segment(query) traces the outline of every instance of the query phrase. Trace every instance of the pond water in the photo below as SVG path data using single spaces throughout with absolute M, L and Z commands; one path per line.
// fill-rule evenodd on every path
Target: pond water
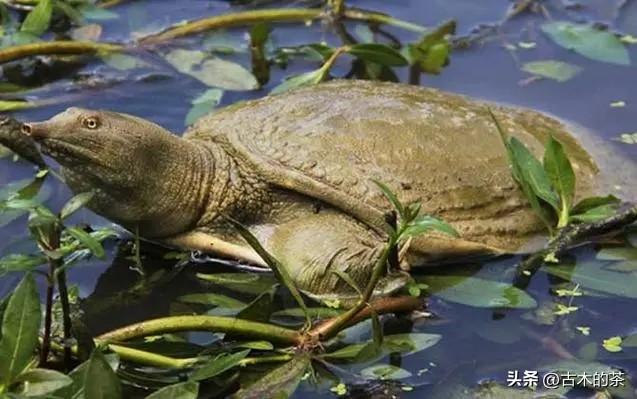
M 589 371 L 604 370 L 602 364 L 622 369 L 631 378 L 637 371 L 637 348 L 627 346 L 617 353 L 603 348 L 602 341 L 613 336 L 628 336 L 637 331 L 637 278 L 637 251 L 628 249 L 624 257 L 597 253 L 604 247 L 597 242 L 574 250 L 568 256 L 579 265 L 602 268 L 620 264 L 628 271 L 611 273 L 613 280 L 604 285 L 606 275 L 586 274 L 579 280 L 581 296 L 559 297 L 554 289 L 565 281 L 541 271 L 533 277 L 527 291 L 547 317 L 539 317 L 537 309 L 504 309 L 477 307 L 440 294 L 429 297 L 429 309 L 435 318 L 384 317 L 385 334 L 416 332 L 441 335 L 441 340 L 431 348 L 411 355 L 390 354 L 375 363 L 396 365 L 412 374 L 395 384 L 369 384 L 349 391 L 354 398 L 390 390 L 400 398 L 461 397 L 458 386 L 472 387 L 490 379 L 506 385 L 508 373 L 541 370 L 543 366 L 567 359 Z M 421 84 L 502 103 L 509 103 L 545 111 L 585 127 L 604 139 L 621 156 L 636 159 L 637 147 L 617 140 L 620 135 L 637 131 L 637 68 L 592 60 L 556 45 L 539 28 L 547 19 L 540 14 L 526 13 L 512 19 L 502 26 L 500 34 L 467 48 L 452 52 L 450 65 L 438 76 L 422 75 Z M 192 100 L 208 89 L 202 82 L 175 71 L 152 49 L 134 53 L 147 64 L 142 68 L 119 70 L 96 59 L 69 66 L 41 65 L 43 72 L 5 67 L 3 79 L 16 83 L 48 81 L 25 95 L 32 100 L 52 99 L 51 104 L 12 114 L 20 120 L 43 120 L 71 105 L 126 112 L 152 120 L 177 133 L 183 131 Z M 140 274 L 134 271 L 130 240 L 108 241 L 106 261 L 88 260 L 69 270 L 70 283 L 79 286 L 88 329 L 95 334 L 132 322 L 184 311 L 177 298 L 183 294 L 207 290 L 194 276 L 195 272 L 233 272 L 232 268 L 210 264 L 189 266 L 172 280 L 135 290 Z M 182 0 L 178 2 L 156 0 L 125 2 L 111 9 L 118 17 L 98 22 L 104 27 L 100 41 L 129 42 L 132 35 L 155 30 L 183 20 L 248 8 L 221 1 Z M 504 0 L 447 0 L 386 2 L 381 0 L 349 1 L 349 5 L 389 13 L 394 17 L 432 27 L 447 19 L 457 19 L 459 34 L 468 34 L 478 25 L 499 22 L 512 2 Z M 607 24 L 620 33 L 637 35 L 637 1 L 582 0 L 580 9 L 562 7 L 571 1 L 542 1 L 553 20 L 594 21 Z M 292 46 L 323 41 L 338 47 L 340 39 L 319 22 L 309 26 L 275 25 L 271 37 L 275 46 Z M 546 59 L 563 61 L 581 67 L 581 72 L 566 82 L 529 79 L 532 75 L 521 70 L 523 63 Z M 220 106 L 265 95 L 287 75 L 316 68 L 317 64 L 294 60 L 285 71 L 273 67 L 270 82 L 258 91 L 225 91 Z M 0 255 L 34 251 L 35 247 L 28 239 L 24 216 L 0 227 Z M 454 267 L 453 273 L 506 282 L 512 279 L 511 267 L 520 259 L 512 257 L 476 265 Z M 0 160 L 0 186 L 34 176 L 32 167 L 9 156 Z M 164 259 L 161 249 L 142 244 L 143 264 L 147 274 L 162 273 L 175 263 Z M 49 176 L 42 191 L 50 209 L 59 209 L 71 196 L 70 190 Z M 249 66 L 245 29 L 231 29 L 222 36 L 224 41 L 242 45 L 245 50 L 223 57 Z M 331 384 L 315 386 L 304 381 L 294 397 L 332 397 Z M 72 223 L 102 226 L 110 223 L 85 209 L 73 216 Z M 355 374 L 368 365 L 340 365 L 339 377 L 359 385 L 363 381 Z M 16 273 L 0 277 L 0 297 L 9 293 L 21 278 Z M 179 41 L 168 46 L 198 48 L 213 35 L 205 35 Z M 392 26 L 386 29 L 403 42 L 415 41 L 419 35 Z M 370 327 L 366 324 L 351 332 L 354 340 L 369 339 Z M 567 315 L 554 315 L 554 302 L 578 308 Z M 333 76 L 346 74 L 350 64 L 344 59 L 335 65 Z M 255 297 L 222 289 L 224 294 L 246 302 Z M 592 392 L 580 389 L 569 392 L 568 397 L 590 397 Z M 408 68 L 396 68 L 401 81 L 408 81 Z M 206 334 L 192 334 L 194 340 L 201 343 L 211 340 Z M 637 45 L 627 46 L 633 61 L 637 64 Z M 614 241 L 614 247 L 629 247 L 621 237 Z M 279 307 L 292 302 L 285 295 L 277 300 Z M 130 389 L 131 397 L 143 396 L 143 391 Z M 624 390 L 617 397 L 634 397 L 634 393 Z M 626 237 L 637 247 L 635 233 Z M 284 3 L 303 7 L 302 1 Z M 624 106 L 610 105 L 623 100 Z M 356 23 L 346 24 L 355 31 Z

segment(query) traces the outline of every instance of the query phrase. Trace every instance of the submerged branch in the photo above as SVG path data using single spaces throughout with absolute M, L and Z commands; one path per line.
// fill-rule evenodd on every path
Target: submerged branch
M 637 220 L 637 205 L 631 205 L 629 208 L 612 216 L 596 222 L 572 225 L 562 229 L 559 234 L 549 241 L 545 249 L 534 254 L 520 263 L 517 267 L 514 282 L 515 286 L 522 289 L 526 288 L 532 276 L 543 264 L 547 256 L 557 257 L 574 245 L 591 237 L 605 234 L 613 231 L 633 223 Z
M 114 342 L 119 342 L 142 337 L 174 332 L 199 331 L 232 333 L 257 339 L 262 339 L 283 344 L 294 345 L 300 342 L 300 334 L 296 331 L 274 325 L 229 317 L 213 316 L 174 316 L 145 321 L 123 327 L 97 337 L 99 341 Z
M 172 26 L 162 32 L 146 36 L 139 39 L 138 44 L 155 44 L 178 38 L 216 29 L 243 26 L 263 22 L 277 23 L 290 22 L 302 22 L 325 18 L 326 14 L 320 9 L 295 8 L 252 10 L 203 18 Z M 370 22 L 380 24 L 387 24 L 418 32 L 422 32 L 426 29 L 419 25 L 396 19 L 386 14 L 356 9 L 343 9 L 342 17 L 346 19 Z
M 0 49 L 0 64 L 9 62 L 32 56 L 43 55 L 80 55 L 87 54 L 92 55 L 97 53 L 120 52 L 124 50 L 124 46 L 116 44 L 92 42 L 93 41 L 51 41 L 47 42 L 40 42 L 14 46 Z

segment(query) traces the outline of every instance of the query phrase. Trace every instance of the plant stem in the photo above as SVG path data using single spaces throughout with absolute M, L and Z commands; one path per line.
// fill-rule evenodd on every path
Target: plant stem
M 64 366 L 66 371 L 68 371 L 70 367 L 72 353 L 70 343 L 72 336 L 71 327 L 72 329 L 70 313 L 70 309 L 66 279 L 66 274 L 64 270 L 58 270 L 57 277 L 58 291 L 62 308 L 63 324 L 64 350 Z
M 314 329 L 309 334 L 317 336 L 320 341 L 329 339 L 337 334 L 347 325 L 348 325 L 355 316 L 369 305 L 369 301 L 377 284 L 386 269 L 389 255 L 396 244 L 395 238 L 392 236 L 374 266 L 372 276 L 364 292 L 363 296 L 357 304 L 349 310 Z
M 317 19 L 321 19 L 325 17 L 323 10 L 319 9 L 297 8 L 276 9 L 254 10 L 214 16 L 191 21 L 184 24 L 175 25 L 159 33 L 146 36 L 138 40 L 138 44 L 158 44 L 166 41 L 215 29 L 242 26 L 263 22 L 294 22 L 311 21 Z M 409 30 L 420 32 L 425 31 L 424 27 L 404 21 L 399 20 L 385 14 L 348 8 L 343 10 L 342 16 L 347 19 L 394 25 Z
M 50 261 L 49 264 L 49 272 L 47 276 L 47 285 L 45 301 L 45 314 L 43 338 L 40 354 L 40 367 L 46 367 L 51 346 L 51 334 L 52 314 L 52 310 L 54 287 L 54 263 Z
M 148 366 L 163 368 L 181 369 L 191 367 L 200 359 L 196 358 L 174 358 L 149 352 L 114 344 L 109 344 L 108 348 L 117 354 L 123 360 L 129 361 Z
M 142 337 L 174 332 L 195 331 L 224 332 L 291 345 L 299 344 L 301 336 L 297 331 L 270 324 L 219 316 L 174 316 L 145 321 L 117 329 L 102 335 L 96 338 L 101 341 L 112 342 L 119 342 Z
M 282 354 L 280 355 L 268 356 L 245 358 L 239 362 L 239 366 L 244 367 L 257 364 L 270 363 L 279 362 L 283 362 L 288 361 L 294 358 L 294 356 L 290 354 Z
M 587 238 L 597 235 L 605 234 L 637 221 L 637 205 L 632 205 L 625 210 L 605 219 L 596 222 L 581 224 L 569 225 L 564 228 L 553 238 L 549 242 L 543 250 L 537 252 L 517 265 L 514 281 L 515 286 L 522 289 L 526 288 L 531 278 L 543 264 L 545 259 L 549 255 L 558 256 L 577 243 Z
M 105 43 L 101 43 L 88 41 L 50 41 L 48 42 L 40 42 L 8 47 L 0 50 L 0 64 L 36 55 L 71 55 L 94 54 L 102 52 L 121 52 L 126 48 L 121 45 Z

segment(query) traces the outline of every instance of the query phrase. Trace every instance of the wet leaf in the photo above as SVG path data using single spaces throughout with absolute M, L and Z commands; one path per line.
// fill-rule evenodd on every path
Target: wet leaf
M 243 308 L 236 316 L 237 318 L 255 321 L 268 322 L 271 316 L 273 308 L 274 288 L 269 291 L 264 292 Z
M 91 4 L 87 4 L 87 5 L 80 7 L 79 10 L 84 18 L 88 20 L 96 20 L 100 21 L 118 19 L 119 15 L 114 12 L 104 8 L 97 7 Z
M 323 354 L 321 357 L 325 359 L 334 360 L 350 360 L 355 359 L 360 356 L 363 351 L 369 349 L 369 342 L 365 342 L 367 343 L 352 344 L 339 349 L 335 351 Z
M 90 250 L 93 255 L 100 259 L 105 259 L 106 254 L 104 249 L 99 241 L 88 233 L 83 230 L 79 228 L 74 227 L 70 227 L 65 230 L 66 232 L 81 243 L 85 247 Z
M 209 86 L 223 89 L 240 91 L 257 89 L 259 85 L 255 77 L 249 71 L 239 64 L 219 58 L 211 58 L 206 56 L 203 52 L 190 50 L 179 49 L 175 49 L 164 55 L 164 59 L 180 72 L 191 76 L 199 80 Z
M 232 309 L 243 309 L 246 305 L 246 303 L 230 297 L 224 295 L 211 293 L 202 293 L 198 294 L 191 294 L 182 296 L 178 298 L 181 302 L 198 304 L 214 306 Z
M 273 350 L 274 348 L 273 344 L 267 341 L 251 341 L 249 342 L 245 342 L 237 344 L 238 349 L 239 348 L 243 348 L 256 350 L 265 351 Z
M 17 379 L 16 382 L 20 382 L 25 384 L 21 393 L 26 396 L 40 396 L 50 394 L 73 383 L 73 380 L 69 377 L 59 372 L 52 370 L 37 368 L 22 373 Z
M 569 265 L 548 265 L 543 268 L 547 273 L 575 283 L 579 284 L 583 287 L 613 295 L 623 296 L 631 298 L 637 298 L 637 275 L 616 272 L 603 269 L 598 262 L 581 262 L 575 266 Z
M 395 49 L 386 45 L 374 43 L 364 43 L 351 46 L 347 53 L 363 60 L 387 66 L 404 66 L 408 65 L 407 60 Z
M 257 238 L 246 228 L 238 222 L 231 219 L 228 220 L 244 239 L 259 255 L 271 269 L 277 278 L 289 291 L 299 305 L 304 311 L 307 323 L 310 323 L 310 319 L 307 313 L 307 307 L 301 295 L 287 269 L 285 265 L 282 264 L 262 247 Z
M 237 399 L 285 398 L 293 394 L 310 365 L 310 357 L 306 354 L 300 354 L 287 363 L 275 369 L 251 385 L 238 391 L 233 397 Z
M 431 293 L 445 300 L 475 307 L 485 307 L 487 308 L 498 307 L 528 309 L 537 307 L 537 303 L 529 294 L 507 283 L 492 281 L 474 277 L 446 275 L 431 275 L 427 276 L 417 277 L 418 282 L 423 282 L 429 285 Z
M 574 51 L 579 54 L 594 60 L 621 65 L 630 65 L 630 59 L 629 54 L 624 44 L 617 36 L 610 32 L 597 29 L 593 25 L 572 23 L 564 21 L 550 22 L 543 25 L 542 29 L 554 42 L 563 47 Z
M 611 247 L 609 248 L 604 248 L 597 252 L 596 259 L 600 260 L 609 261 L 619 261 L 628 260 L 637 261 L 637 248 L 633 247 Z
M 625 133 L 620 135 L 618 139 L 621 142 L 625 144 L 629 144 L 634 145 L 632 144 L 637 144 L 637 132 L 633 133 Z
M 63 220 L 67 218 L 89 203 L 96 193 L 93 192 L 87 192 L 78 194 L 73 197 L 65 204 L 60 212 L 60 218 Z
M 437 344 L 443 336 L 437 334 L 415 333 L 407 333 L 405 334 L 394 334 L 385 336 L 383 344 L 384 349 L 389 352 L 399 352 L 405 356 L 422 351 Z
M 407 378 L 413 376 L 410 372 L 401 368 L 391 365 L 376 365 L 366 368 L 361 371 L 361 375 L 367 379 L 390 380 L 394 380 Z
M 40 309 L 40 301 L 33 275 L 28 272 L 15 289 L 9 300 L 2 319 L 2 339 L 0 343 L 0 380 L 4 386 L 9 386 L 31 361 L 38 343 L 38 338 L 41 318 Z
M 118 70 L 122 71 L 145 67 L 149 65 L 146 62 L 137 57 L 125 54 L 119 53 L 104 53 L 99 55 L 102 60 L 108 65 Z
M 270 64 L 268 61 L 266 53 L 266 45 L 269 39 L 270 32 L 271 30 L 268 24 L 264 23 L 257 23 L 250 31 L 250 43 L 252 66 L 252 72 L 258 81 L 260 85 L 264 85 L 269 81 L 270 75 Z
M 36 36 L 39 36 L 46 32 L 49 27 L 53 10 L 53 0 L 39 0 L 36 6 L 26 17 L 20 28 L 21 32 L 26 32 Z
M 543 60 L 541 61 L 529 62 L 522 65 L 522 70 L 531 74 L 555 80 L 559 82 L 564 82 L 571 79 L 581 72 L 582 68 L 571 64 L 554 60 Z
M 85 398 L 98 399 L 120 399 L 123 397 L 121 384 L 117 376 L 103 354 L 100 350 L 94 350 L 90 358 L 87 363 L 83 379 L 83 389 Z
M 146 397 L 146 399 L 197 399 L 199 390 L 199 383 L 191 381 L 188 381 L 167 386 L 161 389 Z
M 209 361 L 194 371 L 190 378 L 195 381 L 202 381 L 216 376 L 235 367 L 250 353 L 250 349 L 232 354 L 227 354 L 225 353 Z
M 207 90 L 192 101 L 192 106 L 185 118 L 185 124 L 190 125 L 203 116 L 209 113 L 218 106 L 222 98 L 224 91 L 216 88 L 212 88 Z
M 316 70 L 305 73 L 288 78 L 281 83 L 273 89 L 272 88 L 271 94 L 279 94 L 290 90 L 296 88 L 314 85 L 318 84 L 324 80 L 327 76 L 327 72 L 321 68 Z
M 608 351 L 611 352 L 618 352 L 622 351 L 622 338 L 618 336 L 617 336 L 606 339 L 604 339 L 602 343 L 602 347 Z

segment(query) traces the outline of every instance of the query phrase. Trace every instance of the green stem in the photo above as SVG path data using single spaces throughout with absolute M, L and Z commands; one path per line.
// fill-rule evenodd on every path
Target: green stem
M 160 33 L 149 35 L 139 39 L 138 44 L 155 44 L 182 37 L 216 29 L 249 25 L 261 22 L 279 23 L 286 22 L 301 22 L 325 18 L 323 10 L 319 9 L 297 8 L 285 8 L 279 9 L 253 10 L 209 17 L 191 21 L 186 23 L 172 26 Z M 385 14 L 355 9 L 344 9 L 342 16 L 347 19 L 393 25 L 412 31 L 422 32 L 426 29 L 419 25 L 396 19 Z
M 129 361 L 148 366 L 163 368 L 181 369 L 191 367 L 200 359 L 194 358 L 174 358 L 149 352 L 109 343 L 108 348 L 117 354 L 123 360 Z
M 270 363 L 279 362 L 283 362 L 288 361 L 294 358 L 294 356 L 290 354 L 281 354 L 283 355 L 267 356 L 258 357 L 244 358 L 239 362 L 239 366 L 244 367 L 257 364 Z
M 40 42 L 21 45 L 0 49 L 0 64 L 9 62 L 32 56 L 41 55 L 71 55 L 94 54 L 102 52 L 120 52 L 124 50 L 124 46 L 115 44 L 93 42 L 89 41 L 50 41 L 48 42 Z
M 294 345 L 300 342 L 300 336 L 297 331 L 269 324 L 227 317 L 215 316 L 173 316 L 146 321 L 123 327 L 100 336 L 96 339 L 108 342 L 119 342 L 142 337 L 174 332 L 195 331 L 202 331 L 232 333 L 257 339 L 262 339 L 289 345 Z
M 369 301 L 377 284 L 385 271 L 389 255 L 396 244 L 396 239 L 392 236 L 374 266 L 372 276 L 364 292 L 363 296 L 357 304 L 349 310 L 326 323 L 319 326 L 310 333 L 317 336 L 320 341 L 328 340 L 339 332 L 360 312 L 369 305 Z

